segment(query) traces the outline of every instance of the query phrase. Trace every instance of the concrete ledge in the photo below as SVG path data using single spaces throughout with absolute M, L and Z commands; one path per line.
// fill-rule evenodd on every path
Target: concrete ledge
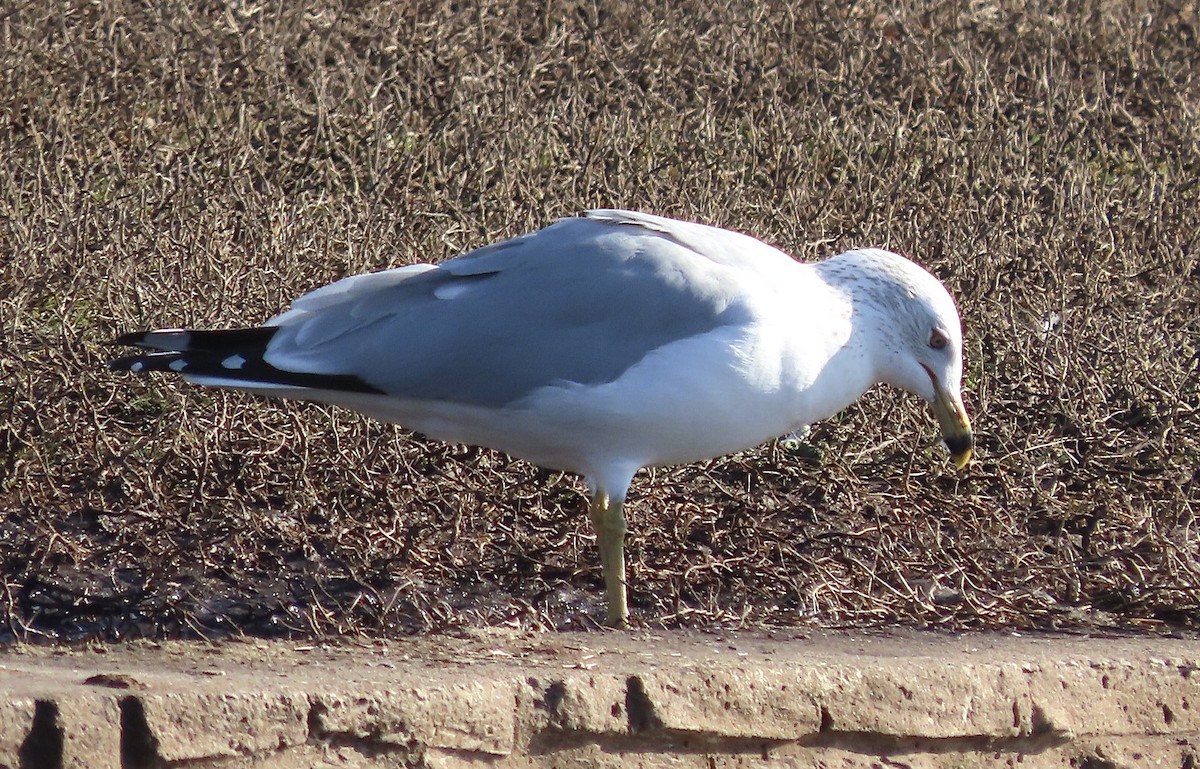
M 26 648 L 0 652 L 0 767 L 196 767 L 427 766 L 431 767 L 740 766 L 770 761 L 825 767 L 1061 766 L 1086 768 L 1163 766 L 1184 769 L 1200 765 L 1200 643 L 1187 639 L 909 635 L 628 633 L 552 634 L 481 632 L 464 635 L 372 643 L 347 641 L 320 645 L 251 641 L 204 644 L 172 643 L 65 649 Z

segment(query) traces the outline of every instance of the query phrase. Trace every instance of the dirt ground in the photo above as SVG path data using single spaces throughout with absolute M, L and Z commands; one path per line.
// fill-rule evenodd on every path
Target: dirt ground
M 1195 2 L 1070 2 L 646 3 L 252 2 L 12 2 L 0 9 L 0 632 L 0 642 L 354 635 L 385 637 L 477 627 L 592 629 L 601 610 L 599 568 L 577 481 L 478 449 L 440 444 L 336 410 L 274 403 L 108 372 L 109 339 L 133 328 L 257 324 L 309 289 L 351 273 L 447 257 L 597 205 L 640 209 L 749 231 L 806 261 L 865 244 L 907 252 L 945 280 L 965 319 L 967 403 L 980 440 L 976 462 L 962 474 L 948 466 L 923 405 L 884 388 L 815 430 L 802 446 L 778 444 L 701 464 L 639 474 L 630 499 L 631 605 L 643 628 L 893 627 L 928 628 L 1120 628 L 1161 634 L 1196 627 L 1200 614 L 1200 363 L 1200 118 L 1200 50 Z

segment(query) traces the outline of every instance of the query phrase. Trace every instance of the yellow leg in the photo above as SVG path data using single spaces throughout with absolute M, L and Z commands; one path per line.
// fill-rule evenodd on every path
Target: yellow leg
M 597 539 L 608 602 L 606 624 L 616 628 L 626 628 L 628 624 L 628 611 L 626 595 L 626 576 L 623 549 L 624 538 L 627 531 L 623 508 L 623 500 L 613 500 L 606 494 L 598 491 L 592 498 L 590 512 Z

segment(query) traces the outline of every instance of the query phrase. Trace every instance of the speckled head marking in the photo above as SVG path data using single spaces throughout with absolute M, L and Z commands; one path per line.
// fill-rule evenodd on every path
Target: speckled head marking
M 927 341 L 934 329 L 938 329 L 946 336 L 950 346 L 960 349 L 962 340 L 961 325 L 953 298 L 945 287 L 936 277 L 914 262 L 898 254 L 878 249 L 860 249 L 847 252 L 819 263 L 817 269 L 827 282 L 855 300 L 862 322 L 881 321 L 879 332 L 901 347 L 899 340 L 920 338 Z M 872 307 L 872 312 L 861 312 Z
M 956 464 L 966 464 L 973 451 L 973 436 L 960 393 L 963 364 L 963 342 L 961 324 L 955 303 L 946 287 L 928 271 L 903 256 L 878 249 L 861 249 L 842 254 L 817 265 L 819 275 L 850 301 L 854 336 L 863 341 L 878 373 L 878 380 L 917 394 L 931 404 Z

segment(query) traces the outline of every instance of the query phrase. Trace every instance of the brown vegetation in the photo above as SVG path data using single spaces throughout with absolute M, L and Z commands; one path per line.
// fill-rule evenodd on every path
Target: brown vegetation
M 339 410 L 266 401 L 107 372 L 105 340 L 132 327 L 258 323 L 304 291 L 349 273 L 447 257 L 592 206 L 631 207 L 749 231 L 807 260 L 868 243 L 907 252 L 939 274 L 959 297 L 967 340 L 967 399 L 980 440 L 977 462 L 963 474 L 948 467 L 922 404 L 883 390 L 815 429 L 807 447 L 773 446 L 704 464 L 640 474 L 631 495 L 631 607 L 643 623 L 690 626 L 798 624 L 970 627 L 1195 626 L 1200 619 L 1200 573 L 1195 516 L 1200 506 L 1200 47 L 1195 3 L 1083 2 L 644 3 L 204 2 L 46 4 L 17 0 L 0 9 L 0 594 L 9 638 L 418 631 L 476 624 L 585 625 L 602 609 L 598 566 L 577 482 L 486 451 L 427 441 Z

